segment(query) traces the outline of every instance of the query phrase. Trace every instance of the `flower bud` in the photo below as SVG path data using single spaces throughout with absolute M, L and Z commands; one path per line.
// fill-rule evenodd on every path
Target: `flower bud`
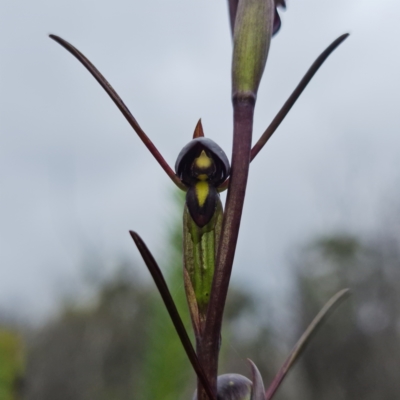
M 198 137 L 187 144 L 182 150 L 178 156 L 175 167 L 176 173 L 184 184 L 188 187 L 186 202 L 189 212 L 192 218 L 199 227 L 203 227 L 209 223 L 213 216 L 217 207 L 219 200 L 219 195 L 216 188 L 225 181 L 229 173 L 230 168 L 228 159 L 222 149 L 214 142 L 210 139 L 203 137 Z
M 247 378 L 241 375 L 237 374 L 226 374 L 218 376 L 217 384 L 217 400 L 251 400 L 252 390 L 252 382 Z M 193 395 L 193 400 L 197 400 L 197 391 Z
M 275 7 L 274 0 L 240 0 L 238 7 L 234 32 L 234 44 L 232 66 L 232 94 L 233 98 L 252 95 L 255 99 L 266 62 L 273 30 Z

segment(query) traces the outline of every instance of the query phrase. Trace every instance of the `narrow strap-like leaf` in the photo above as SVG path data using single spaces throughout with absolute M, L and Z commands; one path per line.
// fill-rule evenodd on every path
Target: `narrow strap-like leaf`
M 167 174 L 178 187 L 183 190 L 186 190 L 186 188 L 175 174 L 161 154 L 140 126 L 125 104 L 111 85 L 91 62 L 77 49 L 67 41 L 55 35 L 50 34 L 49 37 L 58 43 L 68 51 L 83 64 L 83 65 L 91 74 L 103 88 L 107 93 L 125 117 L 145 145 Z
M 137 233 L 130 231 L 130 234 L 136 245 L 154 281 L 163 300 L 172 321 L 179 337 L 193 368 L 206 391 L 211 400 L 216 400 L 216 399 L 211 388 L 191 342 L 172 297 L 159 267 L 146 245 Z
M 347 33 L 342 35 L 333 42 L 322 52 L 309 69 L 293 92 L 278 113 L 260 138 L 251 150 L 251 161 L 252 161 L 274 133 L 304 90 L 315 74 L 329 56 L 349 35 Z M 218 187 L 218 191 L 221 192 L 225 190 L 229 187 L 229 177 L 223 184 Z
M 266 399 L 270 400 L 273 396 L 285 377 L 292 366 L 306 346 L 312 336 L 316 331 L 316 330 L 327 317 L 349 294 L 349 289 L 343 289 L 337 293 L 327 302 L 314 319 L 300 338 L 292 350 L 289 356 L 273 380 L 266 393 Z
M 251 160 L 253 160 L 258 153 L 263 147 L 278 127 L 290 110 L 312 78 L 327 58 L 349 35 L 348 33 L 342 35 L 333 42 L 327 47 L 315 61 L 309 69 L 298 85 L 280 110 L 258 141 L 253 147 L 251 151 Z

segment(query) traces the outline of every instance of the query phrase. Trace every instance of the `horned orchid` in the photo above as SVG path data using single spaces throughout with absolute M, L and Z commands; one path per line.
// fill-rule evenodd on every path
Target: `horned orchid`
M 232 97 L 234 126 L 232 155 L 230 161 L 219 145 L 204 135 L 201 119 L 196 125 L 192 140 L 179 152 L 174 171 L 168 164 L 110 84 L 97 69 L 79 50 L 63 39 L 54 35 L 49 35 L 80 61 L 105 90 L 154 157 L 178 188 L 186 192 L 186 203 L 183 212 L 183 254 L 184 266 L 183 277 L 196 343 L 194 348 L 178 312 L 158 264 L 144 242 L 137 233 L 130 231 L 131 236 L 155 282 L 198 379 L 198 384 L 194 400 L 270 400 L 308 341 L 311 335 L 327 315 L 349 293 L 346 289 L 336 294 L 321 311 L 295 346 L 281 369 L 266 391 L 262 378 L 255 364 L 249 360 L 252 379 L 235 374 L 218 375 L 218 360 L 221 337 L 221 326 L 238 236 L 250 163 L 268 141 L 327 57 L 347 38 L 348 34 L 342 35 L 323 51 L 310 68 L 273 120 L 252 147 L 252 137 L 254 111 L 259 86 L 267 59 L 272 36 L 279 31 L 281 21 L 276 7 L 286 7 L 285 0 L 228 0 L 230 19 L 233 37 L 232 77 Z M 225 210 L 221 202 L 219 192 L 227 190 Z

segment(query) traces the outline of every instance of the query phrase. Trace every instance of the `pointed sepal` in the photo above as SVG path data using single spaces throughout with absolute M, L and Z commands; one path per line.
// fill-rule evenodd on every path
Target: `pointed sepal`
M 199 138 L 200 137 L 204 137 L 204 133 L 201 120 L 200 118 L 195 128 L 193 135 L 193 139 Z
M 252 383 L 253 381 L 251 400 L 266 400 L 266 397 L 264 385 L 262 377 L 257 367 L 253 361 L 249 359 L 248 360 L 248 361 L 251 367 L 252 375 Z

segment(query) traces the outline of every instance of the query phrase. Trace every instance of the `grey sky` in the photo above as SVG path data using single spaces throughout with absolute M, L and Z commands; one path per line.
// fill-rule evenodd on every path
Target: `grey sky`
M 10 1 L 2 0 L 0 9 L 0 311 L 18 307 L 22 315 L 43 315 L 81 280 L 80 268 L 86 252 L 94 253 L 107 266 L 122 254 L 133 261 L 139 258 L 127 232 L 131 228 L 140 233 L 162 263 L 171 207 L 164 199 L 169 198 L 173 185 L 136 136 L 123 117 L 97 83 L 71 55 L 46 36 L 50 33 L 60 35 L 80 49 L 100 70 L 117 90 L 141 125 L 173 167 L 178 152 L 190 139 L 197 120 L 201 117 L 206 135 L 218 142 L 230 156 L 232 125 L 230 94 L 230 70 L 231 42 L 225 1 L 152 0 L 147 2 L 127 0 Z M 398 194 L 400 138 L 400 85 L 399 26 L 400 4 L 397 0 L 289 0 L 287 11 L 281 13 L 283 24 L 281 32 L 274 38 L 257 103 L 254 137 L 258 137 L 319 53 L 340 34 L 350 32 L 351 36 L 326 62 L 270 142 L 252 165 L 233 279 L 241 278 L 258 289 L 270 288 L 283 293 L 287 284 L 287 254 L 290 247 L 300 245 L 316 234 L 342 229 L 360 233 L 374 226 Z

